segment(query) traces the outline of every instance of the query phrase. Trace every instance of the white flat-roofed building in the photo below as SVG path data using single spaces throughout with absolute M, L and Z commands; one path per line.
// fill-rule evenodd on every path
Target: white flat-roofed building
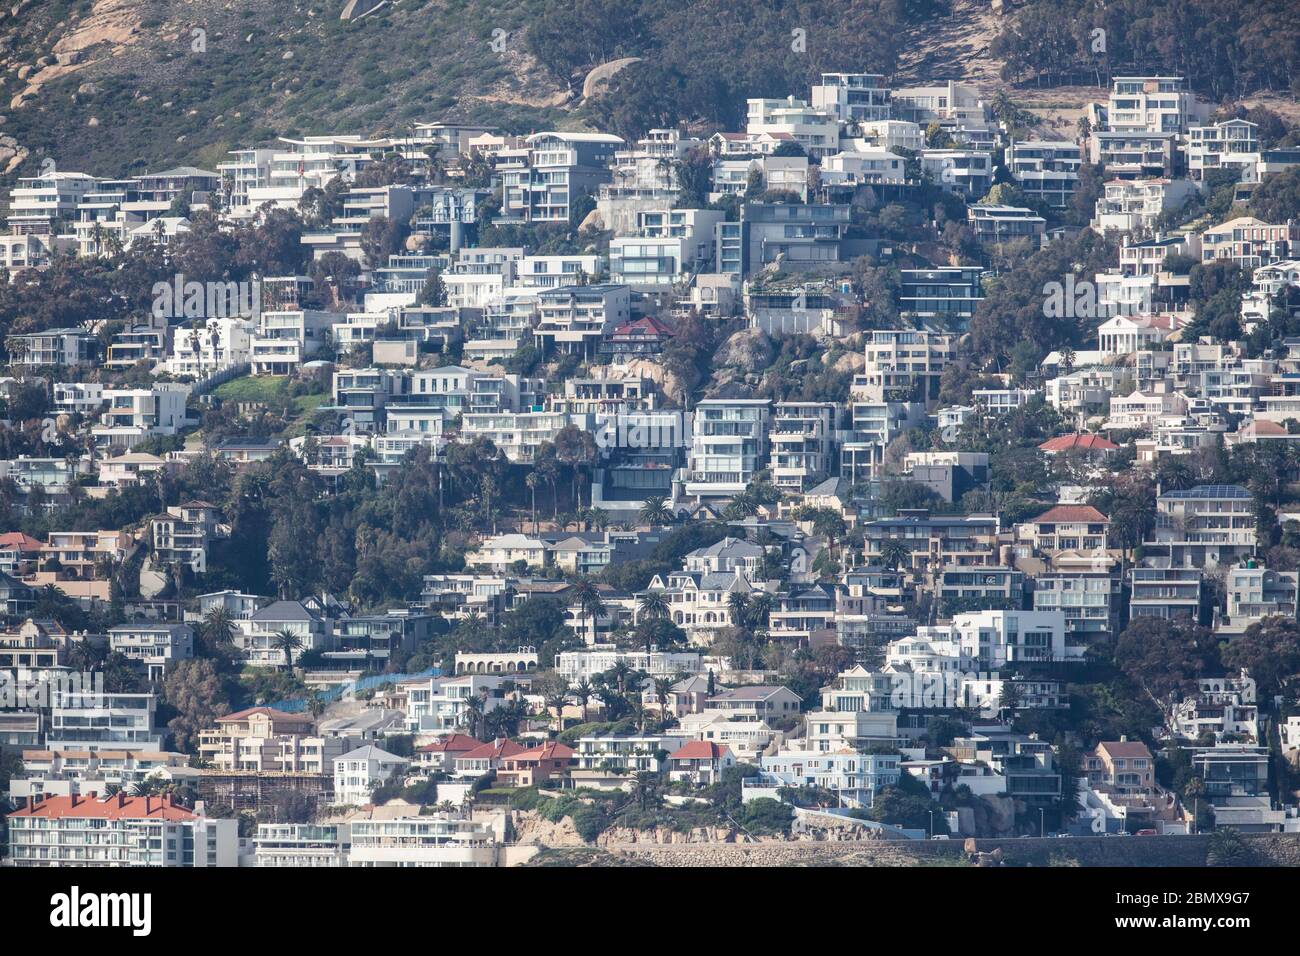
M 323 346 L 337 317 L 335 313 L 313 310 L 294 310 L 290 311 L 264 311 L 259 318 L 256 331 L 250 339 L 250 359 L 253 375 L 287 375 L 296 373 L 304 362 Z
M 1162 177 L 1157 178 L 1111 179 L 1104 184 L 1103 193 L 1096 201 L 1091 226 L 1098 232 L 1114 231 L 1125 234 L 1140 231 L 1150 231 L 1154 229 L 1161 214 L 1179 208 L 1196 190 L 1194 183 L 1187 179 L 1173 180 Z
M 1220 169 L 1229 169 L 1240 175 L 1248 168 L 1254 167 L 1259 161 L 1258 124 L 1246 120 L 1236 118 L 1205 126 L 1191 126 L 1188 131 L 1187 155 L 1189 176 L 1194 180 L 1202 181 L 1207 173 Z
M 1054 207 L 1068 206 L 1078 181 L 1078 174 L 1082 161 L 1082 148 L 1074 142 L 1028 140 L 1013 143 L 1007 151 L 1007 163 L 1010 174 L 1029 198 L 1038 199 Z
M 891 93 L 883 75 L 864 73 L 822 73 L 819 84 L 811 85 L 811 106 L 816 110 L 831 114 L 841 121 L 862 123 L 889 120 L 891 113 L 890 101 Z
M 108 633 L 110 647 L 113 652 L 122 654 L 128 659 L 144 665 L 151 681 L 160 681 L 168 665 L 193 656 L 193 629 L 185 624 L 154 622 L 136 622 L 111 628 Z
M 354 867 L 491 867 L 498 865 L 498 848 L 494 833 L 487 823 L 468 819 L 454 813 L 438 813 L 391 819 L 353 819 L 350 824 L 351 845 L 348 854 L 348 865 Z
M 1106 107 L 1106 127 L 1112 132 L 1187 133 L 1189 121 L 1198 117 L 1198 106 L 1195 95 L 1190 91 L 1182 76 L 1117 76 L 1112 79 L 1112 87 Z
M 692 446 L 689 460 L 686 494 L 693 496 L 734 496 L 745 490 L 750 481 L 767 459 L 769 446 L 768 427 L 771 405 L 767 399 L 705 399 L 697 405 L 693 422 Z
M 259 867 L 342 867 L 347 865 L 350 848 L 350 825 L 346 823 L 264 823 L 258 825 L 255 840 L 255 865 Z
M 157 702 L 153 693 L 131 694 L 84 692 L 55 692 L 46 746 L 50 750 L 143 750 L 155 752 L 163 750 L 163 732 L 156 728 L 154 718 Z
M 1046 231 L 1046 220 L 1028 208 L 989 204 L 969 206 L 968 211 L 968 223 L 980 242 L 999 243 L 1014 240 L 1024 240 L 1035 246 L 1041 244 Z
M 818 159 L 837 151 L 839 138 L 839 120 L 835 114 L 811 107 L 807 102 L 791 96 L 785 99 L 772 99 L 752 98 L 747 101 L 747 134 L 752 137 L 772 136 L 779 139 L 783 137 L 798 143 L 810 159 Z

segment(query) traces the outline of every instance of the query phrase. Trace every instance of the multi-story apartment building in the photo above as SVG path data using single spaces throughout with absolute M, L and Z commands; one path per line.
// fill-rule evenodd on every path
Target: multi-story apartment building
M 843 204 L 776 204 L 748 203 L 743 207 L 740 222 L 720 222 L 716 228 L 716 262 L 718 271 L 746 276 L 778 261 L 788 270 L 804 269 L 841 261 L 841 246 L 850 222 L 850 206 Z
M 1244 566 L 1230 568 L 1226 573 L 1225 588 L 1227 599 L 1227 614 L 1216 626 L 1216 632 L 1238 633 L 1266 617 L 1279 615 L 1293 621 L 1300 612 L 1300 571 L 1276 571 L 1260 566 L 1255 560 L 1248 560 Z
M 1083 658 L 1074 656 L 1079 649 L 1066 645 L 1064 613 L 1058 611 L 989 610 L 955 615 L 951 629 L 960 649 L 961 658 L 972 665 L 963 669 L 995 672 L 1008 664 L 1023 662 L 1057 662 Z
M 803 148 L 805 154 L 811 159 L 819 159 L 837 151 L 839 138 L 839 119 L 836 114 L 812 107 L 805 101 L 791 96 L 783 100 L 752 98 L 747 101 L 747 134 L 751 137 L 765 136 L 793 141 Z
M 852 383 L 852 397 L 870 402 L 927 402 L 937 399 L 943 370 L 955 357 L 956 337 L 952 334 L 904 329 L 900 330 L 874 330 L 868 333 L 864 348 L 865 366 Z
M 311 823 L 263 823 L 258 825 L 255 841 L 255 865 L 259 867 L 342 867 L 347 865 L 350 849 L 350 823 L 315 824 Z
M 1126 235 L 1120 249 L 1120 271 L 1123 276 L 1156 276 L 1165 271 L 1166 260 L 1172 256 L 1185 257 L 1194 260 L 1200 260 L 1201 249 L 1199 235 L 1190 232 L 1182 235 L 1168 236 L 1158 235 L 1151 239 L 1134 241 Z
M 249 614 L 247 625 L 236 634 L 235 643 L 247 661 L 264 666 L 285 666 L 289 663 L 284 649 L 278 645 L 277 635 L 286 631 L 301 641 L 301 647 L 293 653 L 294 657 L 310 650 L 324 650 L 332 639 L 331 622 L 299 601 L 279 600 Z
M 920 160 L 922 171 L 928 174 L 933 181 L 948 191 L 960 194 L 969 200 L 974 200 L 986 194 L 993 184 L 993 158 L 990 152 L 979 149 L 951 149 L 926 149 L 921 152 Z
M 693 422 L 692 444 L 686 478 L 685 494 L 699 497 L 728 497 L 740 494 L 767 460 L 770 446 L 769 435 L 770 401 L 765 399 L 705 399 L 697 405 Z
M 1269 224 L 1253 217 L 1243 216 L 1204 231 L 1201 236 L 1202 262 L 1232 261 L 1244 269 L 1251 269 L 1294 258 L 1300 251 L 1300 222 L 1293 220 L 1280 224 Z
M 820 182 L 823 188 L 833 191 L 837 197 L 846 194 L 850 194 L 860 186 L 902 185 L 905 181 L 905 166 L 903 157 L 884 149 L 861 148 L 850 151 L 841 151 L 828 156 L 822 161 Z
M 52 704 L 50 724 L 46 739 L 46 748 L 50 750 L 105 751 L 162 751 L 163 732 L 155 726 L 156 696 L 151 693 L 128 694 L 70 691 L 56 691 Z
M 130 792 L 133 786 L 163 772 L 174 775 L 184 775 L 189 768 L 189 756 L 183 753 L 116 750 L 76 751 L 24 750 L 23 754 L 22 771 L 11 778 L 9 794 L 20 806 L 50 796 L 105 795 L 116 790 Z
M 935 85 L 894 89 L 892 93 L 892 111 L 895 118 L 915 123 L 924 128 L 931 123 L 969 125 L 981 125 L 987 122 L 990 111 L 981 91 L 974 86 L 954 81 L 947 81 Z
M 771 449 L 771 470 L 773 483 L 781 488 L 802 491 L 817 483 L 829 474 L 835 459 L 835 434 L 839 408 L 833 403 L 799 402 L 778 402 L 775 407 L 769 434 Z
M 167 667 L 172 663 L 190 658 L 193 654 L 193 629 L 187 624 L 139 621 L 110 628 L 108 632 L 110 649 L 115 653 L 120 653 L 130 660 L 143 665 L 150 681 L 161 681 Z
M 513 463 L 531 463 L 543 443 L 552 441 L 570 422 L 570 417 L 564 413 L 540 412 L 465 413 L 461 420 L 461 438 L 467 442 L 479 437 L 488 438 Z
M 1059 611 L 1064 615 L 1067 644 L 1086 646 L 1097 640 L 1114 635 L 1118 620 L 1119 588 L 1115 577 L 1108 571 L 1071 571 L 1059 570 L 1036 575 L 1033 580 L 1033 610 L 1046 612 Z
M 357 819 L 350 823 L 350 848 L 347 853 L 348 865 L 355 867 L 490 867 L 498 865 L 498 849 L 494 833 L 487 824 L 450 813 L 437 813 L 392 819 Z
M 120 792 L 110 796 L 56 796 L 34 801 L 7 816 L 10 861 L 16 867 L 80 866 L 107 867 L 139 866 L 166 867 L 233 867 L 238 865 L 238 820 L 234 818 L 209 818 L 197 806 L 194 811 L 174 802 L 170 796 L 129 797 Z
M 252 336 L 255 328 L 254 323 L 249 319 L 233 317 L 229 318 L 210 318 L 203 321 L 201 328 L 177 329 L 173 337 L 170 351 L 162 365 L 162 370 L 176 377 L 198 378 L 250 362 Z
M 1104 233 L 1110 231 L 1128 233 L 1153 230 L 1161 214 L 1180 207 L 1195 190 L 1195 185 L 1188 180 L 1171 180 L 1164 178 L 1141 178 L 1137 179 L 1111 179 L 1105 183 L 1103 195 L 1096 200 L 1092 225 L 1095 230 Z M 1147 272 L 1132 273 L 1126 270 L 1125 274 L 1155 274 Z
M 679 209 L 638 210 L 635 215 L 635 224 L 630 235 L 617 235 L 610 243 L 610 274 L 613 282 L 626 284 L 636 291 L 655 291 L 682 281 L 690 272 L 712 263 L 715 230 L 724 215 L 715 210 Z
M 998 539 L 999 523 L 995 515 L 931 515 L 927 509 L 901 509 L 896 516 L 863 522 L 867 558 L 872 563 L 879 563 L 883 542 L 888 539 L 900 539 L 912 553 L 905 569 L 919 572 L 928 569 L 931 574 L 953 566 L 968 567 L 999 567 Z
M 98 185 L 96 178 L 85 173 L 52 171 L 39 176 L 19 178 L 11 191 L 7 222 L 13 235 L 51 235 L 67 229 L 68 225 L 76 216 L 77 207 L 88 193 L 92 192 Z
M 303 363 L 321 348 L 337 318 L 334 313 L 308 309 L 285 311 L 264 311 L 259 318 L 256 331 L 250 338 L 250 358 L 252 375 L 287 375 L 296 373 Z
M 1029 140 L 1013 143 L 1007 150 L 1006 161 L 1010 174 L 1029 198 L 1040 200 L 1054 207 L 1068 207 L 1078 180 L 1078 172 L 1082 162 L 1082 148 L 1074 142 Z
M 175 435 L 188 422 L 186 407 L 190 391 L 189 385 L 161 384 L 150 388 L 130 389 L 105 389 L 101 394 L 106 406 L 101 414 L 99 422 L 90 432 L 97 447 L 103 449 L 116 449 L 129 448 L 151 437 Z
M 80 328 L 59 328 L 37 332 L 9 335 L 6 340 L 11 365 L 16 367 L 79 366 L 92 363 L 98 353 L 99 340 L 92 333 Z
M 1235 118 L 1210 125 L 1190 127 L 1187 148 L 1189 177 L 1197 181 L 1203 181 L 1207 173 L 1222 169 L 1232 170 L 1239 176 L 1243 175 L 1245 170 L 1255 166 L 1259 160 L 1258 124 L 1246 120 Z
M 608 283 L 588 286 L 570 286 L 538 291 L 539 322 L 532 332 L 542 348 L 574 353 L 589 357 L 596 355 L 603 339 L 613 328 L 627 321 L 631 314 L 630 300 L 631 290 L 627 285 Z
M 1024 240 L 1036 248 L 1043 240 L 1046 228 L 1046 220 L 1028 208 L 992 204 L 988 205 L 975 205 L 968 207 L 967 220 L 977 239 L 983 243 L 1001 243 L 1013 240 Z
M 1129 613 L 1130 619 L 1145 617 L 1196 622 L 1200 615 L 1202 577 L 1199 569 L 1188 567 L 1136 567 L 1129 570 L 1130 598 Z
M 1253 556 L 1256 545 L 1256 522 L 1252 496 L 1248 490 L 1238 485 L 1202 485 L 1186 489 L 1167 491 L 1157 497 L 1156 522 L 1149 551 L 1166 555 L 1174 567 L 1227 564 L 1237 558 Z
M 1176 133 L 1132 131 L 1094 130 L 1089 137 L 1089 162 L 1094 165 L 1102 165 L 1109 177 L 1125 179 L 1160 178 L 1172 177 L 1178 170 L 1178 137 Z
M 1096 551 L 1105 549 L 1109 518 L 1090 505 L 1057 505 L 1018 528 L 1018 538 L 1028 542 L 1036 550 L 1045 552 L 1070 551 Z
M 899 272 L 901 286 L 898 297 L 899 312 L 927 322 L 933 322 L 955 332 L 963 332 L 983 297 L 980 279 L 983 269 L 978 266 L 949 266 L 923 269 L 904 269 Z
M 611 175 L 608 164 L 625 141 L 618 137 L 604 133 L 542 132 L 526 137 L 524 147 L 504 149 L 497 156 L 496 169 L 503 186 L 502 220 L 507 222 L 540 223 L 567 223 L 572 215 L 573 204 L 584 195 L 595 196 L 600 186 L 610 181 Z
M 1182 77 L 1166 76 L 1134 77 L 1134 76 L 1113 77 L 1111 90 L 1106 109 L 1106 128 L 1113 131 L 1179 134 L 1188 132 L 1189 120 L 1197 118 L 1198 107 L 1195 95 L 1190 91 Z
M 150 526 L 155 559 L 161 564 L 182 563 L 196 573 L 203 573 L 206 569 L 207 546 L 215 538 L 229 537 L 229 526 L 221 523 L 221 515 L 215 506 L 203 501 L 189 501 L 176 506 L 169 506 L 164 514 L 152 519 Z
M 393 781 L 409 763 L 406 758 L 392 754 L 370 743 L 342 754 L 333 760 L 334 785 L 334 803 L 345 806 L 360 806 L 371 802 L 371 794 L 375 788 Z
M 811 105 L 813 109 L 834 115 L 840 121 L 857 123 L 889 120 L 891 115 L 890 99 L 891 93 L 883 75 L 862 73 L 821 73 L 821 83 L 811 86 Z

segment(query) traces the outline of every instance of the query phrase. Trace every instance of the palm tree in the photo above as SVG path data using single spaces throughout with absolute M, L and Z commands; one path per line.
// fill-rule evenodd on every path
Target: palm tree
M 767 627 L 773 603 L 771 595 L 764 593 L 754 598 L 749 604 L 746 616 L 748 625 L 751 630 L 761 630 Z
M 655 620 L 667 618 L 669 614 L 669 604 L 662 591 L 650 590 L 641 596 L 638 602 L 638 609 L 642 617 L 648 620 Z
M 285 655 L 285 670 L 292 668 L 293 662 L 293 654 L 304 647 L 303 639 L 298 635 L 284 628 L 273 635 L 272 647 Z
M 901 564 L 910 564 L 912 553 L 910 548 L 901 538 L 893 537 L 883 539 L 880 543 L 879 556 L 881 563 L 892 570 L 897 570 Z
M 144 778 L 132 783 L 129 788 L 129 796 L 140 797 L 153 795 L 157 791 L 157 786 L 155 781 L 149 778 Z
M 208 642 L 210 651 L 215 652 L 219 650 L 233 647 L 236 626 L 233 617 L 224 606 L 216 605 L 209 610 L 203 621 L 203 633 Z M 221 653 L 231 656 L 226 650 Z
M 533 471 L 528 474 L 525 479 L 525 483 L 530 492 L 531 498 L 531 515 L 532 531 L 535 536 L 538 532 L 536 505 L 536 491 L 537 485 L 541 482 L 537 472 Z
M 631 666 L 623 659 L 619 657 L 609 671 L 613 678 L 619 695 L 623 694 L 626 679 L 632 670 Z
M 650 526 L 668 524 L 672 519 L 672 514 L 666 505 L 665 499 L 659 495 L 647 498 L 639 513 L 640 520 L 645 524 Z
M 558 733 L 563 730 L 563 708 L 567 700 L 567 694 L 558 689 L 548 694 L 544 700 L 548 709 L 554 708 L 556 719 L 556 732 Z
M 473 696 L 466 701 L 464 715 L 467 731 L 470 737 L 477 737 L 484 712 L 483 701 L 479 696 Z
M 598 617 L 605 609 L 605 604 L 594 583 L 588 578 L 581 578 L 575 584 L 575 596 L 581 611 L 584 639 L 587 629 L 588 618 Z M 595 629 L 593 625 L 593 638 Z
M 654 683 L 655 693 L 661 709 L 661 716 L 666 717 L 668 708 L 668 698 L 673 686 L 673 680 L 667 677 L 654 678 Z
M 741 592 L 735 591 L 728 596 L 728 606 L 733 625 L 739 627 L 744 620 L 746 613 L 749 607 L 749 597 Z
M 588 709 L 588 703 L 594 692 L 594 688 L 585 676 L 584 677 L 577 682 L 574 688 L 574 692 L 580 703 L 582 708 L 582 715 L 583 723 L 587 723 Z

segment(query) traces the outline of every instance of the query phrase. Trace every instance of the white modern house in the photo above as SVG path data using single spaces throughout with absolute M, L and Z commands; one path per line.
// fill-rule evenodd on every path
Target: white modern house
M 388 783 L 410 762 L 406 759 L 387 752 L 373 745 L 365 745 L 334 759 L 334 804 L 359 806 L 369 803 L 374 789 Z

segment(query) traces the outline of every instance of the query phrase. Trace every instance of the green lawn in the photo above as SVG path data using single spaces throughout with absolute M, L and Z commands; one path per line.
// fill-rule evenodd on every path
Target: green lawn
M 223 383 L 214 390 L 213 394 L 224 401 L 247 402 L 267 402 L 284 397 L 288 388 L 289 376 L 243 376 Z

